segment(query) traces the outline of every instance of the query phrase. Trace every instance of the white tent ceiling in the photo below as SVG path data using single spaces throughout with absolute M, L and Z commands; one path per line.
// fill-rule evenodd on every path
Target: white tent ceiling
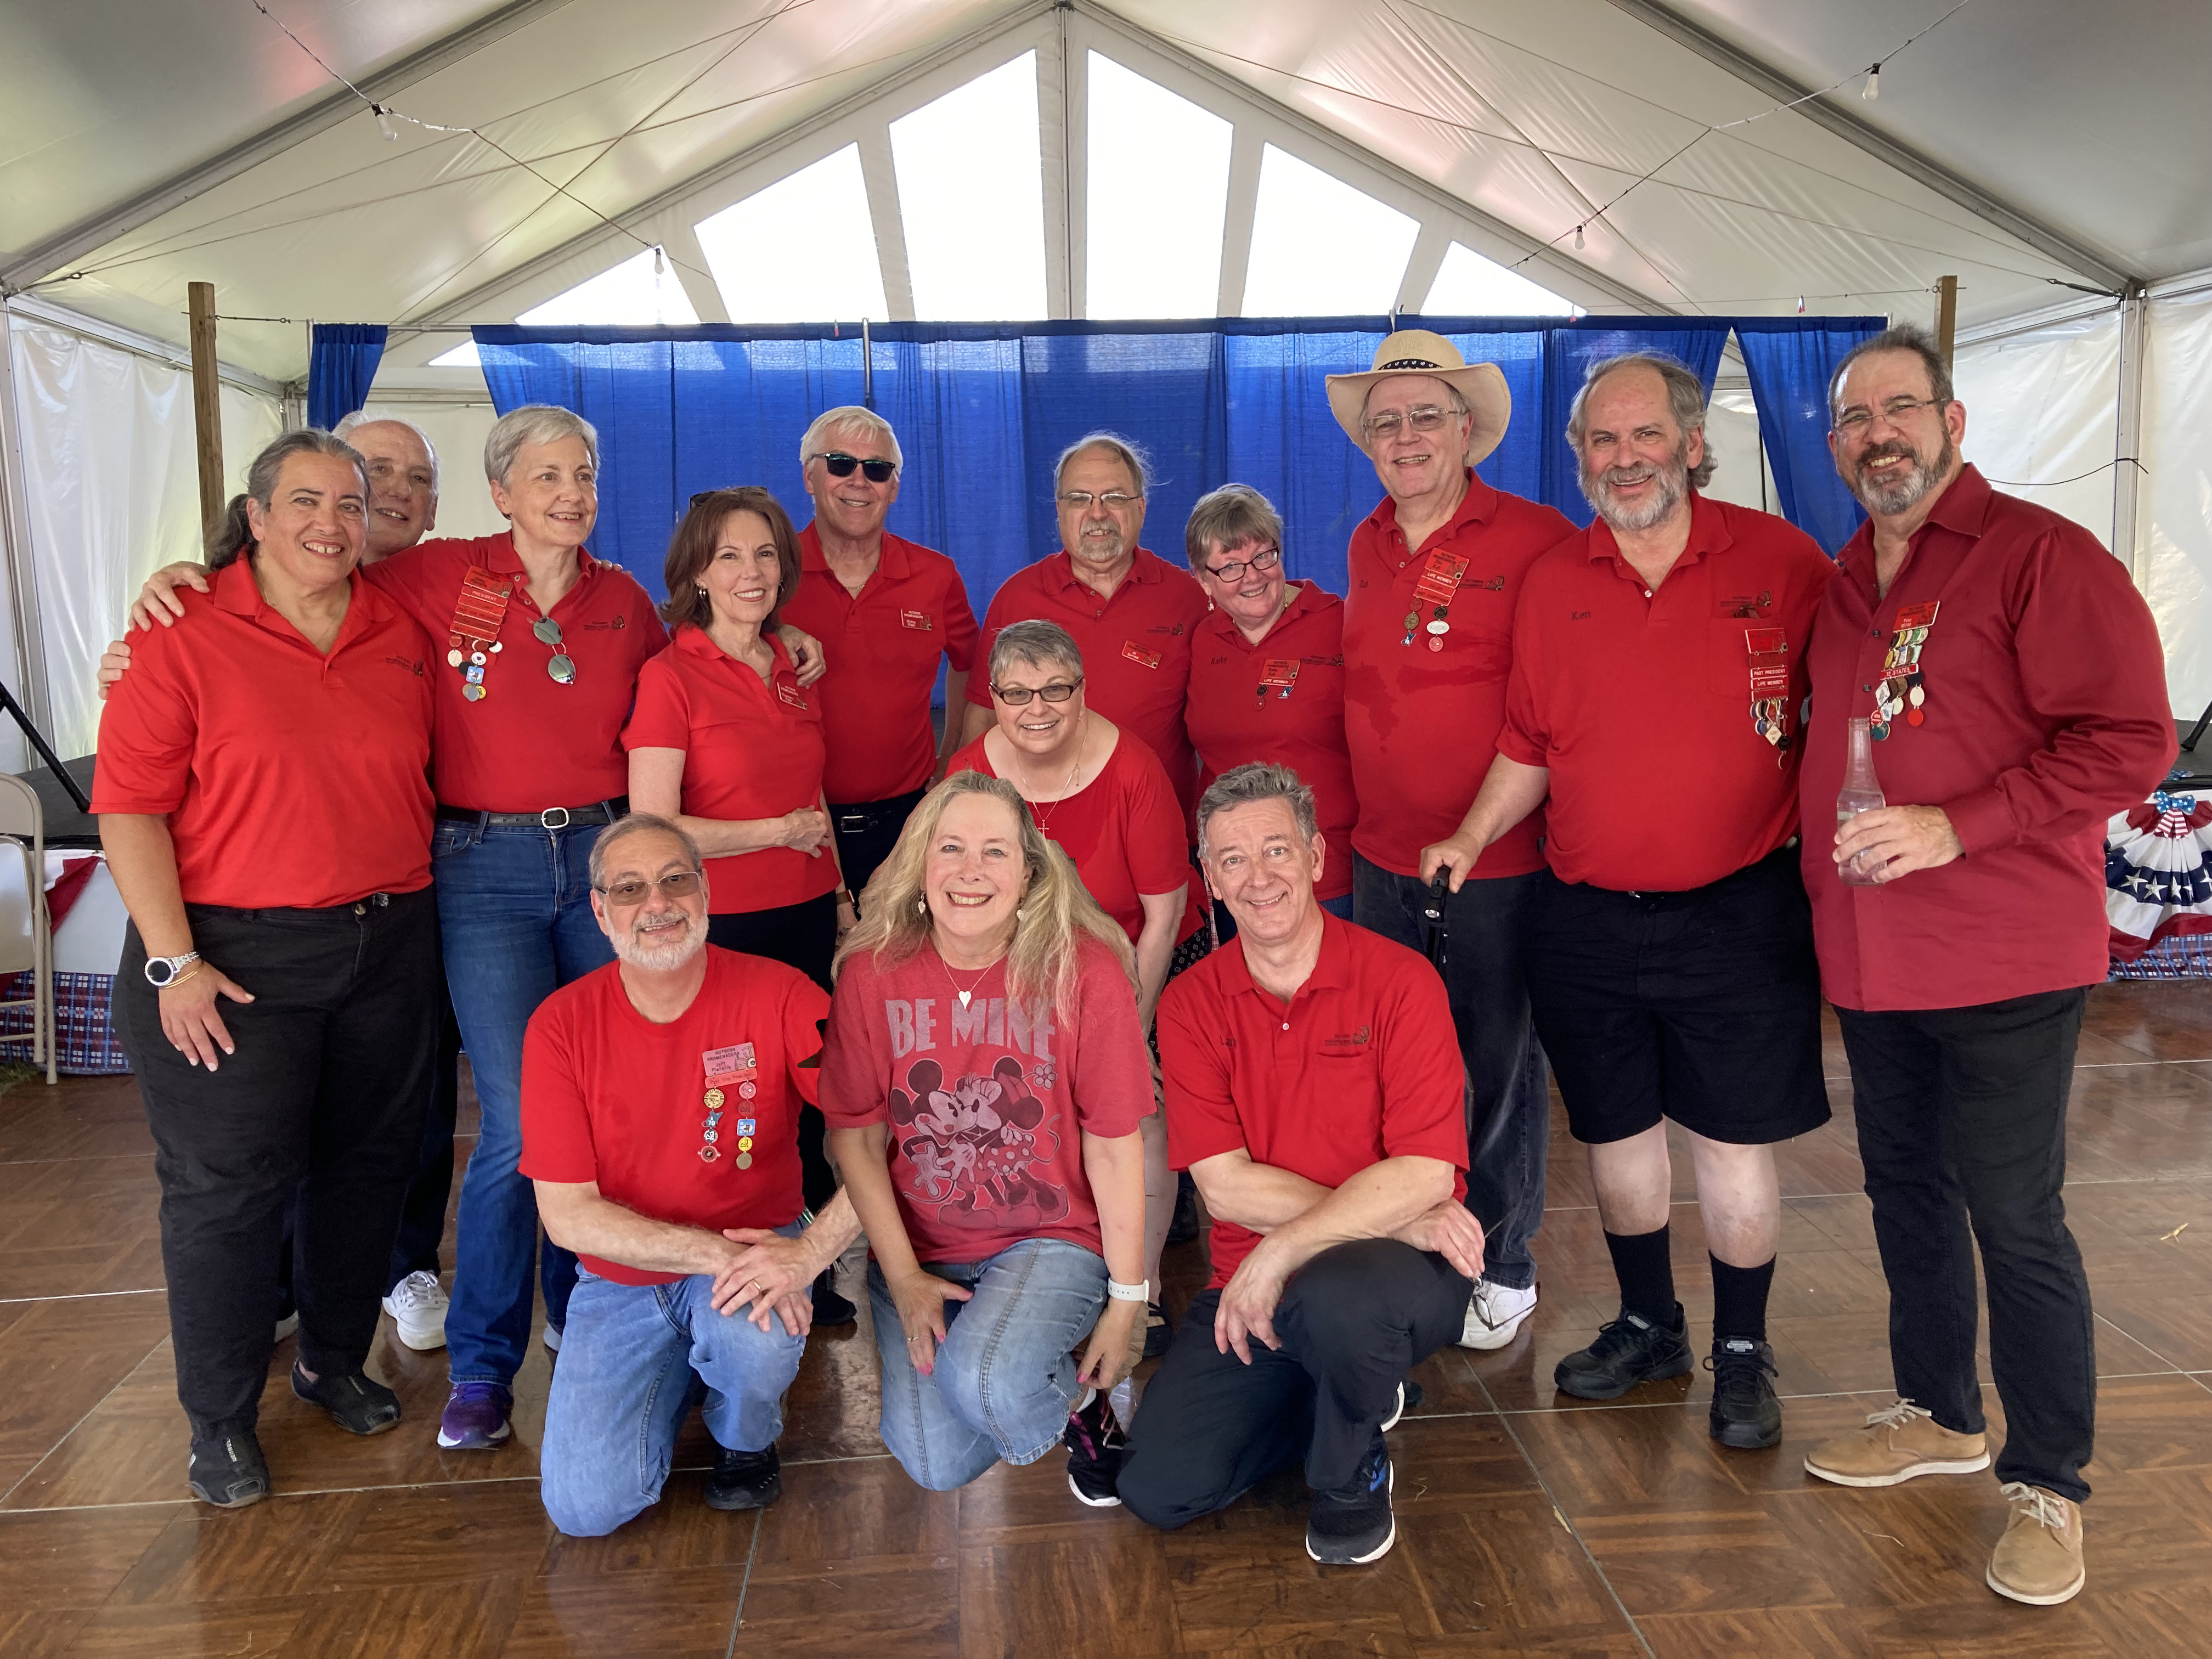
M 2139 0 L 2122 9 L 2044 0 L 1080 0 L 1062 8 L 1023 0 L 264 0 L 324 64 L 409 116 L 474 133 L 400 126 L 398 141 L 250 0 L 4 0 L 0 30 L 0 280 L 116 323 L 176 340 L 188 280 L 213 280 L 226 316 L 393 322 L 510 317 L 653 243 L 665 243 L 700 316 L 723 315 L 691 225 L 848 143 L 886 179 L 884 124 L 1021 52 L 1036 51 L 1051 310 L 1084 315 L 1083 223 L 1082 61 L 1096 49 L 1237 122 L 1230 240 L 1239 237 L 1235 179 L 1255 173 L 1262 141 L 1342 177 L 1422 222 L 1399 301 L 1416 307 L 1455 240 L 1595 310 L 1877 312 L 1923 317 L 1936 276 L 1957 274 L 1966 322 L 2017 314 L 2062 296 L 2052 280 L 2105 289 L 2212 265 L 2212 113 L 2200 86 L 2212 52 L 2212 8 L 2197 0 Z M 225 324 L 224 357 L 278 379 L 303 372 L 306 340 L 296 324 Z M 896 207 L 870 185 L 890 314 L 913 315 Z M 1875 103 L 1860 99 L 1860 70 L 1891 53 Z M 1241 253 L 1224 260 L 1224 309 L 1242 295 Z M 1777 106 L 1844 82 L 1814 104 Z

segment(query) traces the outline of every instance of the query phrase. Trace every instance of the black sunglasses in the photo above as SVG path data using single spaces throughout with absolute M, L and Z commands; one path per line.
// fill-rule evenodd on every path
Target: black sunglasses
M 895 475 L 896 468 L 893 462 L 878 459 L 862 459 L 842 452 L 818 453 L 816 458 L 823 460 L 829 473 L 835 477 L 848 477 L 857 466 L 868 482 L 877 483 L 888 483 Z

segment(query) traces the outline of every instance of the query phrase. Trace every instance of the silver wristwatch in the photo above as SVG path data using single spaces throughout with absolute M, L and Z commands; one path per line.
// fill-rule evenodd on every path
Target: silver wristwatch
M 200 954 L 195 951 L 173 957 L 149 957 L 144 966 L 144 974 L 148 982 L 158 989 L 169 986 L 192 963 L 200 960 Z

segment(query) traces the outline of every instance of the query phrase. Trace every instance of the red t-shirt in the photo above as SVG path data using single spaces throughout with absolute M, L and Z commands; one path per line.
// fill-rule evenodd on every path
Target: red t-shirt
M 945 555 L 885 532 L 877 568 L 857 596 L 850 595 L 830 569 L 812 523 L 799 534 L 802 572 L 797 592 L 783 608 L 781 619 L 822 640 L 830 669 L 808 693 L 820 705 L 829 752 L 823 785 L 830 804 L 864 805 L 924 788 L 934 768 L 938 744 L 932 720 L 932 697 L 940 660 L 959 673 L 969 672 L 976 661 L 977 626 L 957 567 Z
M 1512 640 L 1507 717 L 1496 747 L 1512 761 L 1550 769 L 1546 855 L 1559 879 L 1623 891 L 1677 891 L 1703 887 L 1783 848 L 1797 830 L 1796 767 L 1803 749 L 1799 709 L 1808 689 L 1803 659 L 1813 614 L 1834 568 L 1809 538 L 1782 519 L 1693 494 L 1689 542 L 1656 592 L 1646 588 L 1602 520 L 1540 557 L 1526 576 Z
M 1040 830 L 1066 853 L 1092 898 L 1126 930 L 1133 945 L 1143 929 L 1141 896 L 1185 889 L 1185 909 L 1176 934 L 1179 944 L 1206 923 L 1199 874 L 1191 863 L 1182 815 L 1164 773 L 1151 750 L 1124 731 L 1098 776 L 1078 793 L 1056 802 L 1030 805 Z M 986 750 L 988 732 L 955 755 L 947 775 L 969 769 L 997 777 Z
M 1057 623 L 1074 638 L 1083 655 L 1087 703 L 1149 745 L 1162 762 L 1188 828 L 1196 800 L 1196 762 L 1184 720 L 1193 633 L 1210 608 L 1203 590 L 1189 574 L 1139 547 L 1134 553 L 1132 569 L 1109 597 L 1103 599 L 1076 578 L 1072 560 L 1063 550 L 1013 574 L 991 600 L 976 659 L 982 671 L 970 675 L 966 693 L 971 704 L 993 707 L 988 668 L 991 647 L 1001 629 L 1018 620 L 1042 619 Z
M 1358 814 L 1345 728 L 1343 601 L 1307 580 L 1291 585 L 1291 602 L 1255 647 L 1225 612 L 1218 609 L 1204 619 L 1194 634 L 1187 723 L 1201 764 L 1200 793 L 1224 772 L 1247 763 L 1270 762 L 1291 767 L 1314 792 L 1319 826 L 1326 840 L 1325 863 L 1316 894 L 1327 900 L 1352 891 L 1352 830 Z
M 1323 941 L 1315 969 L 1288 1005 L 1253 984 L 1240 938 L 1214 951 L 1169 983 L 1159 1003 L 1157 1030 L 1166 1094 L 1171 1164 L 1178 1169 L 1241 1148 L 1256 1163 L 1292 1172 L 1331 1188 L 1388 1157 L 1418 1156 L 1445 1160 L 1455 1168 L 1455 1197 L 1464 1197 L 1468 1149 L 1463 1107 L 1464 1068 L 1442 980 L 1419 954 L 1323 912 Z M 1261 1235 L 1217 1217 L 1212 1242 L 1212 1288 L 1225 1285 Z
M 1083 942 L 1079 982 L 1071 1008 L 1056 1012 L 1048 999 L 1010 999 L 1003 959 L 975 981 L 963 975 L 972 1002 L 963 1008 L 949 971 L 932 945 L 896 966 L 863 954 L 847 958 L 836 986 L 819 1103 L 833 1128 L 890 1123 L 887 1159 L 911 1245 L 921 1262 L 979 1262 L 1027 1238 L 1059 1238 L 1103 1254 L 1096 1203 L 1082 1162 L 1081 1132 L 1111 1139 L 1132 1134 L 1152 1108 L 1150 1063 L 1129 981 L 1114 955 L 1094 941 Z
M 635 709 L 622 735 L 627 749 L 664 748 L 684 751 L 680 808 L 686 816 L 726 821 L 769 819 L 820 802 L 825 751 L 821 708 L 811 690 L 801 690 L 781 640 L 767 637 L 775 659 L 773 690 L 751 667 L 726 654 L 701 628 L 680 625 L 670 647 L 646 665 L 638 679 Z M 800 902 L 834 890 L 840 883 L 836 862 L 826 850 L 812 855 L 785 846 L 708 859 L 710 908 L 714 915 L 752 912 Z
M 1527 571 L 1542 552 L 1576 532 L 1572 522 L 1551 507 L 1493 489 L 1470 471 L 1466 495 L 1453 518 L 1417 549 L 1408 549 L 1389 497 L 1356 528 L 1350 544 L 1345 628 L 1346 736 L 1360 812 L 1353 844 L 1370 862 L 1401 875 L 1418 876 L 1420 850 L 1455 833 L 1492 764 L 1504 721 L 1512 619 Z M 1479 878 L 1523 874 L 1542 867 L 1540 811 L 1526 819 L 1486 852 L 1473 872 Z M 1439 651 L 1427 649 L 1432 609 L 1417 592 L 1431 553 L 1442 551 L 1470 562 L 1449 605 L 1449 627 Z M 1420 625 L 1407 645 L 1407 617 L 1418 611 Z
M 631 1003 L 617 963 L 610 963 L 552 993 L 532 1014 L 526 1029 L 521 1085 L 522 1175 L 566 1184 L 596 1182 L 600 1195 L 652 1219 L 710 1231 L 786 1226 L 803 1211 L 797 1124 L 800 1101 L 816 1101 L 827 998 L 807 976 L 780 963 L 708 946 L 706 978 L 690 1008 L 666 1025 L 648 1021 Z M 605 1278 L 636 1286 L 681 1279 L 583 1255 L 582 1265 Z M 710 1085 L 724 1094 L 719 1108 L 706 1103 Z M 710 1133 L 716 1158 L 702 1158 Z
M 556 682 L 547 670 L 556 648 L 535 638 L 532 627 L 540 616 L 530 596 L 509 534 L 471 540 L 434 538 L 364 568 L 364 578 L 398 603 L 422 627 L 432 644 L 436 799 L 446 805 L 477 811 L 525 812 L 590 805 L 627 793 L 627 763 L 619 740 L 641 667 L 666 643 L 666 635 L 644 589 L 623 568 L 580 553 L 580 575 L 551 612 L 575 672 L 570 684 Z M 454 668 L 447 660 L 465 571 L 472 565 L 514 582 L 497 637 L 501 647 L 483 666 L 483 698 L 465 699 L 467 663 Z
M 1844 550 L 1810 633 L 1813 721 L 1801 778 L 1802 860 L 1826 992 L 1838 1006 L 1867 1011 L 1963 1007 L 2099 982 L 2109 970 L 2103 836 L 2110 815 L 2142 802 L 2173 763 L 2176 739 L 2157 626 L 2127 569 L 2084 529 L 2041 507 L 1996 491 L 1969 465 L 1937 501 L 1884 596 L 1875 594 L 1871 529 L 1864 526 Z M 1962 858 L 1875 887 L 1844 886 L 1833 863 L 1835 809 L 1847 759 L 1847 719 L 1874 715 L 1877 685 L 1902 684 L 1908 705 L 1873 746 L 1875 771 L 1887 804 L 1942 806 L 1965 849 Z M 1911 680 L 1887 679 L 1881 670 L 1912 612 L 1925 629 Z
M 352 902 L 374 892 L 411 892 L 428 885 L 433 799 L 428 779 L 432 719 L 428 645 L 418 626 L 397 606 L 354 576 L 349 607 L 331 653 L 321 654 L 261 595 L 246 556 L 215 573 L 208 596 L 179 588 L 185 615 L 173 627 L 149 629 L 135 646 L 131 670 L 113 688 L 102 712 L 91 807 L 93 813 L 167 815 L 185 901 L 233 908 L 320 908 Z

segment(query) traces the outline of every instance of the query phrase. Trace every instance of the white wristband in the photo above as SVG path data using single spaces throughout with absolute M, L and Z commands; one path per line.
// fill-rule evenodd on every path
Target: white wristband
M 1107 1288 L 1109 1299 L 1129 1302 L 1149 1302 L 1148 1281 L 1139 1281 L 1134 1284 L 1124 1284 L 1112 1279 L 1109 1275 Z

